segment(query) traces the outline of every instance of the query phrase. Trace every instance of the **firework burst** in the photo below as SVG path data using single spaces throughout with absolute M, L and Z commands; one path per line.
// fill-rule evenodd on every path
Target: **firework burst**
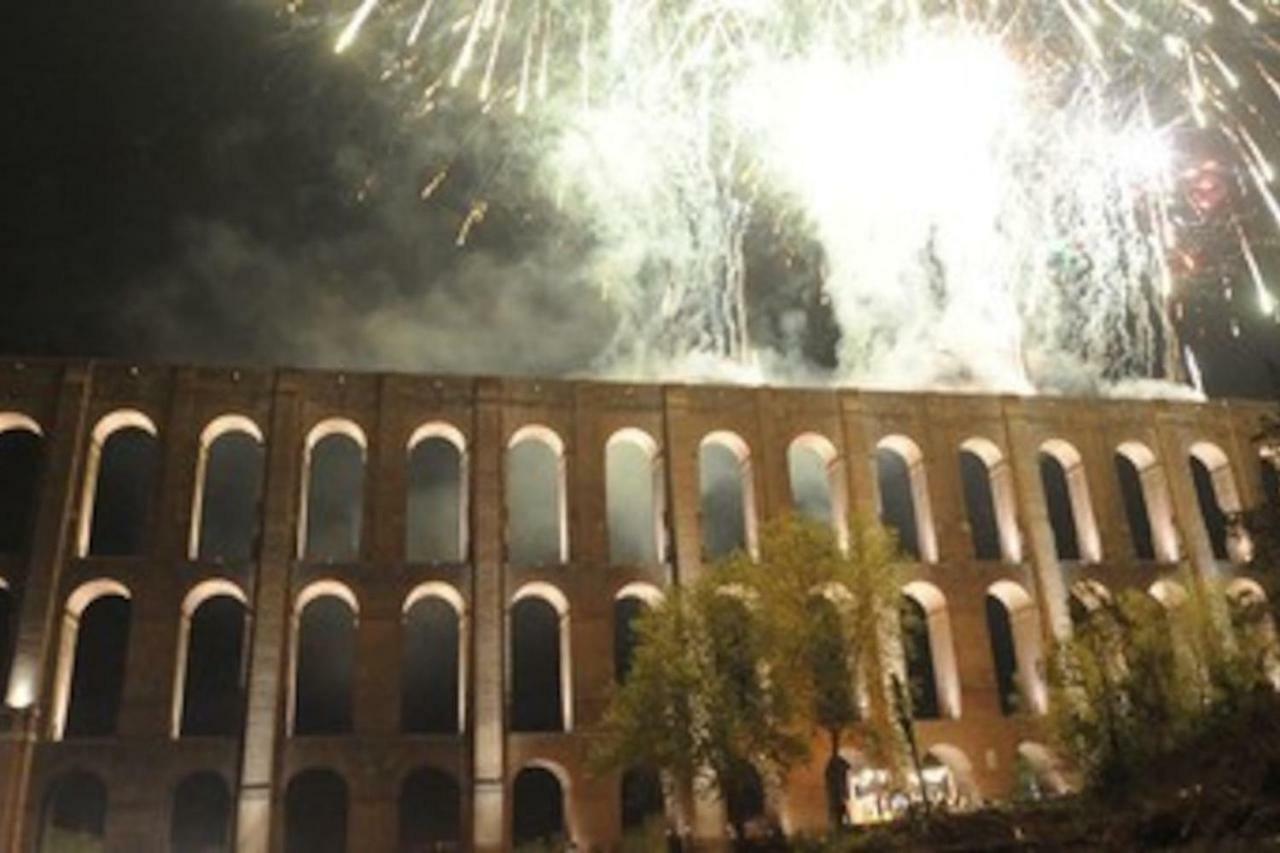
M 603 364 L 617 373 L 663 378 L 729 364 L 736 375 L 761 375 L 747 312 L 748 234 L 770 232 L 786 255 L 793 237 L 820 248 L 823 292 L 839 330 L 837 377 L 846 381 L 916 387 L 945 384 L 1028 391 L 1072 372 L 1111 377 L 1180 375 L 1183 361 L 1171 322 L 1185 235 L 1208 217 L 1227 219 L 1260 311 L 1277 310 L 1257 249 L 1280 229 L 1268 148 L 1280 81 L 1270 66 L 1280 14 L 1277 0 L 498 0 L 364 0 L 333 26 L 337 52 L 365 50 L 400 106 L 405 132 L 425 135 L 471 122 L 499 128 L 504 166 L 486 173 L 455 238 L 461 247 L 482 223 L 486 209 L 510 195 L 537 195 L 584 236 L 582 274 L 614 308 L 620 322 Z M 1204 205 L 1193 184 L 1205 161 L 1227 164 L 1230 203 Z M 451 177 L 446 161 L 415 189 L 428 202 Z M 467 156 L 465 140 L 447 159 Z

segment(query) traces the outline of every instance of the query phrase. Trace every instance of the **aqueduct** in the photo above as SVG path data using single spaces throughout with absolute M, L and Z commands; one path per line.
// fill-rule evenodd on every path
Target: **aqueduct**
M 529 380 L 44 361 L 0 363 L 0 667 L 7 679 L 0 750 L 0 848 L 36 852 L 73 833 L 118 852 L 232 848 L 239 851 L 505 849 L 521 839 L 558 831 L 585 849 L 607 849 L 627 827 L 664 804 L 651 773 L 593 774 L 585 761 L 592 733 L 614 683 L 627 675 L 634 617 L 729 548 L 755 550 L 761 522 L 797 510 L 845 535 L 849 512 L 876 514 L 898 530 L 910 560 L 901 566 L 904 611 L 913 612 L 914 673 L 930 682 L 917 721 L 929 779 L 961 803 L 1007 796 L 1025 763 L 1045 790 L 1060 790 L 1065 777 L 1043 741 L 1043 650 L 1101 595 L 1137 587 L 1176 607 L 1179 560 L 1205 575 L 1226 575 L 1243 598 L 1262 594 L 1244 566 L 1252 544 L 1228 519 L 1242 507 L 1278 499 L 1275 463 L 1250 443 L 1267 407 L 1242 401 L 1203 404 Z M 824 767 L 804 767 L 737 808 L 767 810 L 790 832 L 825 824 Z M 710 837 L 724 830 L 717 804 L 702 804 L 691 830 Z M 844 757 L 854 796 L 876 776 L 853 752 Z

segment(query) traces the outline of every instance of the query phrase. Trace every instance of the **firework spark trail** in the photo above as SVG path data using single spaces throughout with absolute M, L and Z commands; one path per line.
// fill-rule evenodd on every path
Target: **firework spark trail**
M 432 0 L 363 0 L 341 26 L 335 46 L 340 53 L 367 39 L 406 96 L 405 116 L 447 115 L 505 122 L 529 169 L 515 170 L 595 245 L 582 270 L 615 308 L 620 324 L 607 357 L 615 370 L 646 375 L 725 359 L 751 370 L 746 326 L 744 239 L 752 218 L 778 216 L 801 222 L 823 251 L 824 287 L 841 333 L 840 378 L 914 386 L 943 382 L 1028 391 L 1045 365 L 1064 361 L 1126 375 L 1173 372 L 1168 306 L 1174 286 L 1169 257 L 1178 252 L 1188 220 L 1177 176 L 1191 164 L 1178 144 L 1198 128 L 1232 159 L 1244 189 L 1259 200 L 1272 234 L 1280 229 L 1273 168 L 1264 146 L 1280 88 L 1266 61 L 1277 52 L 1269 29 L 1280 25 L 1280 0 L 790 0 L 569 0 L 532 3 L 474 0 L 462 15 L 433 13 Z M 1237 239 L 1264 312 L 1276 305 L 1254 248 L 1261 236 L 1240 225 Z M 458 232 L 459 246 L 482 220 L 488 204 L 476 200 Z M 495 179 L 482 196 L 530 191 Z M 421 192 L 429 198 L 445 179 L 445 168 Z

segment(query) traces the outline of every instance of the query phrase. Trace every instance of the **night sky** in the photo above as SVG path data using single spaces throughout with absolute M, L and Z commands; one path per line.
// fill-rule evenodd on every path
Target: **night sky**
M 610 311 L 584 282 L 555 272 L 543 253 L 558 251 L 524 234 L 525 209 L 492 210 L 471 248 L 459 251 L 451 240 L 470 203 L 467 174 L 458 175 L 430 206 L 419 202 L 416 189 L 440 162 L 428 143 L 405 139 L 359 65 L 370 57 L 334 57 L 330 29 L 294 27 L 266 0 L 121 0 L 111 4 L 31 3 L 16 7 L 4 78 L 5 237 L 0 272 L 7 297 L 0 319 L 0 352 L 18 355 L 108 356 L 160 362 L 202 361 L 478 373 L 572 374 L 588 371 L 614 328 Z M 1257 318 L 1242 280 L 1230 301 L 1215 287 L 1188 296 L 1186 331 L 1197 347 L 1210 393 L 1280 398 L 1280 325 Z M 797 287 L 751 287 L 754 337 L 767 344 L 787 332 L 772 325 L 796 307 L 807 315 L 804 357 L 820 366 L 831 359 L 832 335 L 812 277 Z M 769 278 L 769 264 L 762 264 L 756 281 Z

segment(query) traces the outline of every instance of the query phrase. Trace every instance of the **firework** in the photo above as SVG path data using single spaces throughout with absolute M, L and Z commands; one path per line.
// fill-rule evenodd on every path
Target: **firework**
M 485 176 L 480 195 L 499 205 L 508 193 L 543 197 L 583 239 L 582 276 L 612 304 L 620 322 L 605 361 L 613 371 L 650 376 L 727 363 L 756 376 L 745 292 L 752 226 L 766 220 L 787 255 L 791 238 L 819 248 L 823 292 L 840 332 L 838 378 L 870 384 L 1029 390 L 1069 371 L 1109 376 L 1178 376 L 1186 362 L 1171 324 L 1184 240 L 1207 217 L 1227 218 L 1264 314 L 1277 308 L 1256 249 L 1280 230 L 1280 216 L 1266 144 L 1280 86 L 1270 66 L 1280 5 L 1276 0 L 529 0 L 363 0 L 333 27 L 337 52 L 366 49 L 402 107 L 405 132 L 426 134 L 478 120 L 505 128 L 506 160 L 520 165 Z M 1184 177 L 1208 156 L 1227 163 L 1232 204 L 1205 207 Z M 490 202 L 475 200 L 460 225 L 459 246 L 480 226 Z M 427 200 L 447 178 L 447 166 L 417 190 Z

